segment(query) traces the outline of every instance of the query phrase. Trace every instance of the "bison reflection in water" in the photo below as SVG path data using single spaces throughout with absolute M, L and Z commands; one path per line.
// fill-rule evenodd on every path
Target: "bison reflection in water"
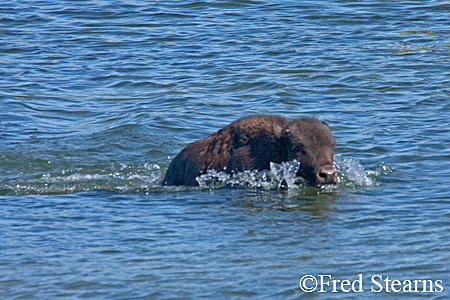
M 251 115 L 239 119 L 207 137 L 188 144 L 172 161 L 169 166 L 163 182 L 166 185 L 187 185 L 192 186 L 199 185 L 195 178 L 210 170 L 223 171 L 227 173 L 240 172 L 247 170 L 264 170 L 270 168 L 270 162 L 279 163 L 290 161 L 296 159 L 301 163 L 296 175 L 304 178 L 311 185 L 319 186 L 337 183 L 337 173 L 333 166 L 333 160 L 335 141 L 327 124 L 315 118 L 301 117 L 289 121 L 282 116 L 274 115 Z

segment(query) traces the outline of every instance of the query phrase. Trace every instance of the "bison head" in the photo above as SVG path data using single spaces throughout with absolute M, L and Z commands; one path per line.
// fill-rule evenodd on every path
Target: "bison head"
M 281 131 L 282 142 L 286 144 L 287 150 L 287 160 L 291 160 L 296 159 L 300 162 L 300 166 L 297 175 L 302 177 L 307 180 L 310 184 L 317 186 L 329 185 L 338 183 L 337 173 L 333 166 L 333 160 L 335 141 L 327 124 L 314 118 L 298 118 L 289 122 Z

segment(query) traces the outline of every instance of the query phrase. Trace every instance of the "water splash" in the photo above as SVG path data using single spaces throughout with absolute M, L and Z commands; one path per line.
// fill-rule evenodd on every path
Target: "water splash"
M 367 187 L 374 186 L 378 185 L 377 180 L 380 176 L 386 175 L 394 171 L 392 167 L 383 162 L 375 166 L 373 170 L 365 170 L 361 163 L 356 159 L 344 157 L 336 154 L 334 161 L 334 166 L 338 173 L 339 185 L 342 186 L 357 188 L 355 187 Z
M 306 183 L 304 179 L 295 176 L 301 164 L 296 160 L 291 161 L 279 164 L 275 163 L 270 163 L 270 170 L 259 171 L 255 170 L 235 173 L 230 175 L 222 171 L 211 170 L 204 174 L 196 178 L 201 188 L 219 188 L 227 185 L 241 187 L 262 188 L 268 190 L 287 188 L 291 190 L 303 187 Z M 377 180 L 380 176 L 386 175 L 393 172 L 393 168 L 382 162 L 371 169 L 365 170 L 361 163 L 356 159 L 343 157 L 339 155 L 335 156 L 334 166 L 338 173 L 338 177 L 339 181 L 337 186 L 326 186 L 321 188 L 325 190 L 334 190 L 342 186 L 355 188 L 360 187 L 368 187 L 378 185 Z
M 297 160 L 291 161 L 279 164 L 275 163 L 270 163 L 270 170 L 257 171 L 257 170 L 238 172 L 239 173 L 228 174 L 223 171 L 219 172 L 212 170 L 196 178 L 200 187 L 222 187 L 226 185 L 241 187 L 262 188 L 267 190 L 278 189 L 284 187 L 291 189 L 299 188 L 304 184 L 303 180 L 295 175 L 299 168 L 300 164 Z

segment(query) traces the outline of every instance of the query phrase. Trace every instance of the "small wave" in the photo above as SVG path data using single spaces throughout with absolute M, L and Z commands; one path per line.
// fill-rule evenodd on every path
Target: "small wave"
M 37 178 L 21 178 L 7 183 L 3 183 L 0 189 L 0 194 L 64 194 L 82 192 L 93 190 L 108 190 L 122 193 L 127 192 L 137 192 L 148 191 L 155 187 L 160 186 L 162 181 L 161 169 L 158 164 L 150 163 L 142 165 L 113 164 L 110 166 L 99 169 L 83 168 L 66 169 L 58 172 L 44 174 Z

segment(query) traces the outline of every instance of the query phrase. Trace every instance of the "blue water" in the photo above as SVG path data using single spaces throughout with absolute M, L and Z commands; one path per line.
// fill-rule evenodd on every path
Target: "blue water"
M 156 1 L 37 1 L 5 1 L 0 6 L 0 288 L 1 299 L 398 299 L 448 299 L 450 295 L 450 39 L 450 5 L 443 1 L 386 2 L 382 1 Z M 277 113 L 291 119 L 300 115 L 314 116 L 328 123 L 337 142 L 335 164 L 339 172 L 339 185 L 326 189 L 296 186 L 281 189 L 274 179 L 290 165 L 276 166 L 267 173 L 244 173 L 219 185 L 198 188 L 164 187 L 160 183 L 172 158 L 188 143 L 206 136 L 240 117 L 254 113 Z M 304 275 L 331 275 L 331 279 L 355 281 L 361 273 L 363 292 L 333 291 L 332 283 L 310 293 L 303 291 L 298 283 Z M 420 283 L 418 289 L 404 287 L 408 281 Z M 429 280 L 434 287 L 422 287 L 420 280 Z M 401 284 L 385 286 L 386 277 Z M 382 278 L 383 289 L 370 280 Z

